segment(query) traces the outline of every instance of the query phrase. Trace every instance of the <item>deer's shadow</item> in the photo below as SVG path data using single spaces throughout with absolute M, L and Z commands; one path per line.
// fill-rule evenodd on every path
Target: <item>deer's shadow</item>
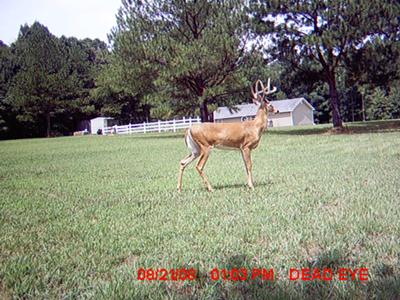
M 214 190 L 231 189 L 248 189 L 250 192 L 251 190 L 245 182 L 243 183 L 234 183 L 222 184 L 218 184 L 213 186 Z M 273 182 L 272 180 L 266 180 L 268 181 L 260 182 L 255 182 L 254 184 L 254 188 L 257 189 L 257 187 L 263 187 L 270 186 L 274 183 Z

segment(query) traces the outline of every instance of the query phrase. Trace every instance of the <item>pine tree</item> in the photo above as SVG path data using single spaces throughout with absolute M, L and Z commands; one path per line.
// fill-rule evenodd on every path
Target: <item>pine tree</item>
M 399 32 L 398 28 L 399 24 L 400 6 L 397 1 L 386 0 L 378 1 L 363 0 L 359 1 L 349 0 L 337 1 L 276 0 L 266 2 L 252 1 L 252 7 L 255 32 L 267 35 L 271 38 L 273 51 L 277 58 L 290 63 L 292 67 L 299 69 L 308 67 L 308 61 L 318 62 L 318 69 L 310 70 L 320 72 L 322 78 L 329 86 L 330 103 L 334 127 L 342 127 L 342 117 L 339 109 L 340 104 L 337 86 L 337 72 L 349 50 L 364 47 L 367 40 L 382 39 L 393 39 L 398 37 Z
M 74 121 L 68 126 L 74 127 L 82 120 L 94 116 L 98 114 L 97 104 L 91 95 L 96 86 L 95 79 L 100 72 L 102 67 L 107 64 L 107 58 L 108 52 L 107 45 L 103 42 L 97 39 L 93 40 L 89 39 L 79 40 L 73 37 L 67 38 L 63 36 L 60 41 L 66 53 L 65 60 L 65 67 L 67 72 L 69 87 L 63 97 L 67 115 Z M 66 119 L 64 115 L 63 125 L 68 125 Z
M 7 94 L 7 101 L 19 113 L 18 118 L 21 121 L 34 122 L 45 121 L 46 135 L 50 137 L 51 125 L 51 118 L 57 113 L 63 112 L 64 108 L 63 98 L 69 89 L 68 74 L 65 61 L 66 53 L 56 37 L 52 35 L 46 27 L 37 22 L 30 26 L 26 25 L 21 27 L 20 33 L 14 47 L 15 60 L 18 67 L 18 73 L 13 77 L 11 86 Z
M 15 117 L 13 113 L 10 108 L 10 105 L 5 101 L 7 92 L 9 88 L 11 80 L 15 73 L 15 67 L 13 62 L 11 50 L 9 46 L 0 41 L 0 137 L 2 138 L 8 136 L 10 133 L 11 128 L 9 122 Z
M 124 77 L 127 89 L 138 91 L 153 91 L 145 98 L 151 103 L 167 103 L 177 112 L 194 112 L 196 107 L 200 109 L 202 121 L 209 121 L 208 104 L 220 104 L 229 102 L 229 96 L 243 86 L 244 77 L 240 72 L 246 56 L 247 39 L 246 30 L 246 17 L 245 8 L 242 1 L 209 1 L 205 0 L 195 1 L 152 1 L 146 2 L 138 0 L 134 1 L 123 1 L 123 6 L 120 10 L 117 17 L 117 27 L 110 36 L 114 47 L 115 61 Z
M 24 132 L 23 136 L 36 136 L 45 134 L 50 137 L 52 131 L 58 134 L 73 131 L 81 120 L 96 115 L 96 107 L 90 93 L 95 88 L 95 78 L 100 71 L 101 66 L 106 64 L 105 57 L 108 53 L 107 46 L 104 42 L 89 39 L 79 40 L 73 37 L 69 38 L 65 37 L 58 38 L 51 34 L 47 28 L 40 23 L 36 22 L 30 26 L 26 25 L 22 26 L 17 41 L 10 48 L 14 72 L 7 87 L 5 103 L 13 109 L 17 115 L 17 119 L 11 126 L 23 123 L 32 133 Z

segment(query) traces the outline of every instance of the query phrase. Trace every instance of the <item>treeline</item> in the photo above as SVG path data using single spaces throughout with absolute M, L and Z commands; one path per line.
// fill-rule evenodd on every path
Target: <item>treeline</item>
M 258 78 L 265 79 L 270 77 L 279 90 L 274 99 L 306 97 L 316 109 L 316 121 L 322 123 L 333 122 L 334 127 L 341 127 L 343 122 L 400 117 L 400 46 L 399 41 L 400 5 L 395 1 L 288 1 L 173 1 L 124 1 L 117 15 L 116 26 L 110 34 L 110 45 L 98 40 L 54 37 L 44 25 L 38 23 L 22 26 L 17 41 L 9 46 L 0 42 L 0 137 L 5 138 L 62 135 L 69 134 L 78 129 L 82 121 L 101 115 L 114 117 L 124 123 L 196 115 L 200 115 L 203 121 L 212 121 L 212 111 L 221 105 L 231 105 L 249 101 L 249 85 Z
M 16 42 L 8 46 L 0 41 L 0 137 L 8 138 L 66 135 L 71 133 L 79 128 L 81 121 L 103 114 L 124 118 L 126 114 L 134 113 L 127 107 L 136 100 L 125 93 L 123 97 L 112 88 L 106 89 L 97 82 L 102 70 L 110 62 L 110 52 L 106 44 L 98 39 L 94 40 L 89 39 L 79 40 L 73 37 L 64 37 L 58 38 L 51 34 L 45 26 L 37 22 L 30 26 L 26 25 L 22 26 Z

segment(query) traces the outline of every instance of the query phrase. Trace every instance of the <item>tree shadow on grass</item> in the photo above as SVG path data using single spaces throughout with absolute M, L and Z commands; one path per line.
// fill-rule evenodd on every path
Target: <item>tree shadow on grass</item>
M 337 275 L 330 281 L 319 280 L 309 281 L 298 280 L 294 281 L 289 280 L 289 272 L 285 273 L 271 266 L 262 265 L 246 255 L 238 254 L 228 258 L 216 267 L 219 271 L 220 280 L 211 279 L 211 270 L 198 272 L 197 279 L 179 287 L 170 284 L 165 286 L 165 293 L 172 299 L 200 299 L 204 298 L 213 299 L 372 299 L 399 299 L 400 293 L 400 278 L 391 273 L 384 275 L 374 270 L 377 275 L 372 281 L 370 276 L 368 281 L 339 281 Z M 300 261 L 297 266 L 286 266 L 287 269 L 292 268 L 318 268 L 322 270 L 330 267 L 335 275 L 340 268 L 359 268 L 363 266 L 354 265 L 346 258 L 346 254 L 335 250 L 322 253 L 310 260 Z M 221 269 L 230 270 L 235 269 L 247 269 L 247 280 L 223 280 Z M 268 271 L 274 270 L 273 281 L 271 276 L 267 276 L 263 279 L 257 272 L 264 268 Z M 369 270 L 370 275 L 372 270 Z
M 385 132 L 393 132 L 400 131 L 400 120 L 381 120 L 383 121 L 378 121 L 358 122 L 352 123 L 348 125 L 349 130 L 353 133 L 364 133 Z
M 275 128 L 267 131 L 268 134 L 277 135 L 310 135 L 333 134 L 357 134 L 368 133 L 391 132 L 396 132 L 400 131 L 400 120 L 381 120 L 379 121 L 356 122 L 350 123 L 346 123 L 344 126 L 344 130 L 336 132 L 332 130 L 332 126 L 326 125 L 318 125 L 314 127 L 307 126 L 303 127 L 302 126 L 279 129 L 281 128 Z
M 291 127 L 293 128 L 277 129 L 269 130 L 268 129 L 267 134 L 278 135 L 317 135 L 327 133 L 332 128 L 330 127 L 307 127 L 303 128 L 299 127 Z

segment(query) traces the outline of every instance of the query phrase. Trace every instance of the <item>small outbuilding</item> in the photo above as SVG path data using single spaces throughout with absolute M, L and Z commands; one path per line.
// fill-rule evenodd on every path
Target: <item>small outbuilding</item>
M 116 123 L 116 122 L 113 118 L 109 117 L 96 117 L 98 118 L 91 119 L 90 122 L 91 134 L 97 134 L 97 131 L 106 127 L 110 127 L 115 125 Z
M 304 98 L 297 98 L 293 99 L 271 101 L 271 104 L 280 112 L 276 114 L 268 114 L 268 127 L 277 127 L 303 125 L 314 125 L 314 118 L 313 111 L 315 110 L 311 104 Z M 219 107 L 214 113 L 214 122 L 241 122 L 246 120 L 253 119 L 256 115 L 258 108 L 256 104 L 252 103 L 250 104 L 244 104 L 238 105 L 234 108 L 231 109 L 227 107 Z

